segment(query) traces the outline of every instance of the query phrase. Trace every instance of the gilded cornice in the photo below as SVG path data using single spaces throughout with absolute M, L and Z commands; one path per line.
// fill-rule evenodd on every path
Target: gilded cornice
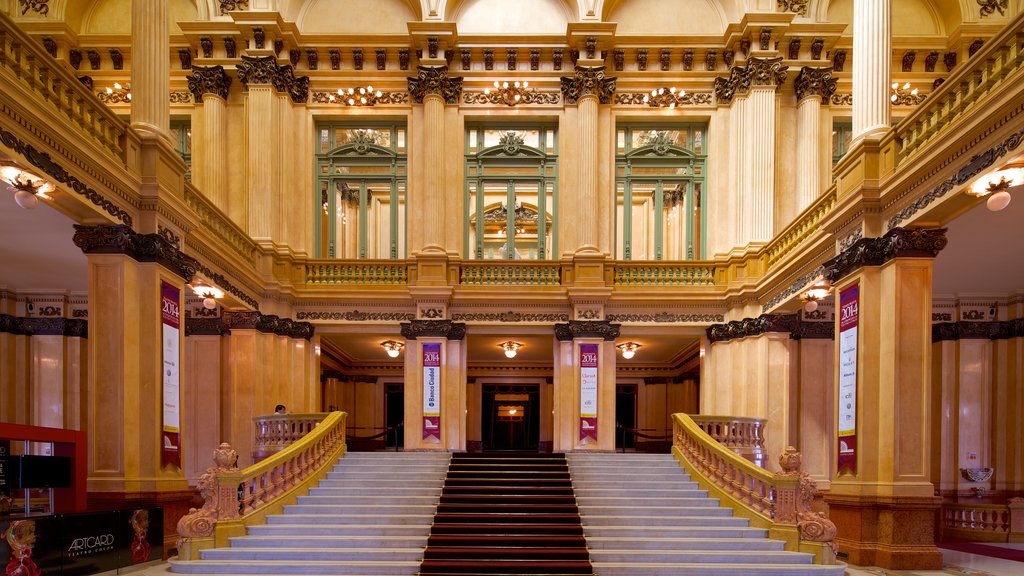
M 448 76 L 449 70 L 447 66 L 426 66 L 418 65 L 416 77 L 407 77 L 408 89 L 414 103 L 423 103 L 425 96 L 433 94 L 441 96 L 446 104 L 458 104 L 463 88 L 463 77 Z
M 879 238 L 861 238 L 837 256 L 823 264 L 823 277 L 833 284 L 864 266 L 879 266 L 894 258 L 905 257 L 935 257 L 946 245 L 945 229 L 918 229 L 894 228 Z
M 230 329 L 224 320 L 219 317 L 185 317 L 185 336 L 204 335 L 214 335 L 221 336 L 226 334 L 230 334 Z
M 612 96 L 616 89 L 617 77 L 605 77 L 605 66 L 588 67 L 576 66 L 573 77 L 561 77 L 561 88 L 562 94 L 567 104 L 577 104 L 579 100 L 587 96 L 596 96 L 601 104 L 611 104 Z
M 407 321 L 415 319 L 415 313 L 386 311 L 380 312 L 365 312 L 357 310 L 349 311 L 300 311 L 295 315 L 299 320 L 332 321 L 350 321 L 355 322 L 378 321 Z
M 0 314 L 0 333 L 31 336 L 54 335 L 68 337 L 88 338 L 88 321 L 84 319 L 59 317 L 17 317 L 5 314 Z
M 311 323 L 297 321 L 287 318 L 282 318 L 276 315 L 265 315 L 257 311 L 224 311 L 222 319 L 227 330 L 254 330 L 267 334 L 273 334 L 298 339 L 311 340 L 315 330 Z
M 226 73 L 223 66 L 218 65 L 209 67 L 193 66 L 191 74 L 187 77 L 188 87 L 196 103 L 202 103 L 204 94 L 212 94 L 226 100 L 232 80 Z
M 401 335 L 407 339 L 413 340 L 424 337 L 441 337 L 451 340 L 463 340 L 466 333 L 466 325 L 463 323 L 458 323 L 451 320 L 415 320 L 401 323 Z
M 620 334 L 621 325 L 605 320 L 571 320 L 567 323 L 561 324 L 555 324 L 555 336 L 558 341 L 570 341 L 579 338 L 601 338 L 606 341 L 614 341 Z
M 830 101 L 830 97 L 835 93 L 837 86 L 836 78 L 832 74 L 833 69 L 829 67 L 815 68 L 813 67 L 803 66 L 794 81 L 794 86 L 798 101 L 809 96 L 817 96 L 821 98 L 822 103 L 826 104 Z
M 158 233 L 140 234 L 125 225 L 113 225 L 85 226 L 76 224 L 73 242 L 86 254 L 99 253 L 124 254 L 139 262 L 157 262 L 181 277 L 186 282 L 190 282 L 199 268 L 199 262 L 175 248 L 172 242 Z
M 932 327 L 932 342 L 953 341 L 967 339 L 985 339 L 994 340 L 1024 337 L 1024 318 L 993 322 L 966 321 L 935 323 Z
M 708 337 L 711 342 L 721 342 L 769 333 L 788 333 L 790 338 L 795 340 L 806 339 L 834 339 L 834 322 L 808 322 L 801 320 L 799 314 L 763 314 L 755 318 L 748 318 L 710 326 L 706 331 Z

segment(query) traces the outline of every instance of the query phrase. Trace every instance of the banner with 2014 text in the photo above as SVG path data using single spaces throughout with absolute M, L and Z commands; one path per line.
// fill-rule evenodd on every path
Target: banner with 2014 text
M 179 368 L 180 352 L 180 288 L 166 282 L 161 282 L 162 362 L 162 401 L 163 405 L 162 416 L 162 433 L 161 466 L 172 465 L 181 467 L 180 444 Z
M 597 428 L 598 424 L 597 413 L 598 391 L 598 344 L 581 344 L 579 349 L 580 357 L 580 441 L 584 443 L 591 441 L 597 441 Z
M 838 419 L 838 452 L 837 461 L 838 473 L 856 473 L 856 444 L 858 333 L 859 307 L 859 285 L 856 284 L 840 292 Z
M 424 343 L 422 347 L 423 381 L 423 430 L 422 435 L 423 439 L 433 438 L 440 443 L 440 343 Z

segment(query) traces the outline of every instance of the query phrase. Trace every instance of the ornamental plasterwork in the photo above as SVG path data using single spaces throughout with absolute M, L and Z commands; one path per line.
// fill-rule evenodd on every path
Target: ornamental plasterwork
M 622 323 L 693 323 L 724 322 L 724 314 L 697 313 L 695 314 L 679 314 L 667 312 L 659 312 L 650 314 L 607 314 L 607 320 Z
M 1005 15 L 1008 3 L 1008 0 L 977 0 L 977 2 L 980 7 L 980 17 L 984 18 L 985 17 L 991 15 L 995 12 L 998 11 L 1000 15 Z
M 999 159 L 1018 147 L 1024 137 L 1024 128 L 1006 138 L 1003 142 L 970 159 L 964 166 L 953 175 L 944 180 L 930 191 L 908 206 L 902 209 L 888 221 L 888 229 L 893 229 L 909 219 L 915 214 L 946 194 L 955 188 L 970 180 L 975 176 L 990 167 Z
M 187 91 L 171 91 L 169 95 L 169 102 L 172 104 L 185 104 L 193 102 L 192 94 Z
M 249 5 L 249 0 L 219 0 L 220 15 L 224 15 L 231 11 L 244 10 L 248 9 Z
M 385 92 L 381 91 L 381 96 L 376 99 L 375 104 L 408 104 L 410 96 L 407 92 Z M 323 104 L 336 104 L 347 103 L 344 99 L 337 96 L 337 92 L 328 92 L 314 91 L 312 97 L 312 102 Z
M 559 322 L 567 322 L 570 318 L 568 313 L 522 313 L 511 311 L 505 312 L 467 313 L 452 313 L 452 319 L 456 321 L 473 322 L 499 322 L 503 323 L 534 322 L 548 323 Z
M 557 92 L 524 91 L 521 98 L 516 104 L 559 104 L 561 95 Z M 509 104 L 503 98 L 501 93 L 497 91 L 493 91 L 488 94 L 481 92 L 463 92 L 463 103 L 468 104 Z
M 620 334 L 621 325 L 612 323 L 608 320 L 570 320 L 568 323 L 555 325 L 555 337 L 560 341 L 567 341 L 579 338 L 601 338 L 606 341 L 614 341 Z
M 780 11 L 795 13 L 802 16 L 806 16 L 808 8 L 808 0 L 777 0 L 777 6 Z
M 24 16 L 30 10 L 34 11 L 42 16 L 47 16 L 49 8 L 48 4 L 49 0 L 19 0 L 19 3 L 22 9 L 20 14 Z
M 708 105 L 713 103 L 712 93 L 708 92 L 702 92 L 692 93 L 689 92 L 676 98 L 676 105 Z M 615 94 L 615 104 L 626 105 L 639 105 L 650 106 L 644 99 L 650 96 L 649 92 L 624 92 Z
M 718 103 L 723 104 L 729 104 L 737 94 L 744 94 L 753 86 L 771 86 L 776 87 L 782 84 L 787 76 L 788 66 L 782 65 L 783 57 L 769 58 L 760 58 L 752 57 L 747 60 L 745 67 L 732 67 L 728 78 L 719 77 L 715 78 L 715 96 Z
M 240 81 L 246 88 L 250 84 L 274 84 L 278 74 L 278 66 L 276 60 L 273 56 L 255 57 L 243 55 L 241 57 L 242 62 L 235 67 Z
M 605 66 L 591 67 L 584 67 L 576 66 L 573 77 L 561 77 L 561 91 L 567 104 L 577 104 L 580 99 L 586 96 L 596 96 L 601 104 L 611 104 L 612 95 L 616 89 L 617 77 L 605 77 Z
M 409 90 L 414 103 L 423 103 L 425 96 L 432 94 L 440 95 L 447 104 L 458 104 L 463 86 L 463 77 L 449 76 L 447 66 L 420 66 L 416 67 L 418 72 L 416 77 L 407 77 Z
M 350 311 L 304 311 L 296 313 L 296 318 L 300 320 L 308 320 L 315 321 L 319 320 L 364 322 L 365 321 L 410 321 L 415 319 L 415 314 L 407 312 L 364 312 L 356 310 Z
M 85 226 L 75 224 L 74 244 L 85 253 L 115 253 L 124 254 L 139 262 L 157 262 L 182 277 L 186 282 L 190 282 L 199 268 L 199 262 L 180 251 L 167 239 L 158 233 L 142 234 L 136 232 L 126 225 L 111 225 Z
M 506 131 L 499 139 L 498 145 L 502 147 L 504 152 L 508 155 L 512 156 L 518 153 L 521 147 L 525 146 L 525 141 L 522 135 L 514 131 Z
M 801 69 L 795 80 L 794 85 L 796 91 L 797 99 L 801 101 L 804 97 L 811 96 L 819 96 L 824 104 L 829 102 L 837 87 L 837 82 L 835 77 L 833 77 L 831 67 L 816 68 L 804 66 Z
M 537 222 L 539 216 L 537 210 L 521 205 L 517 205 L 515 209 L 515 223 L 526 222 Z M 485 222 L 492 222 L 503 223 L 507 221 L 507 208 L 505 203 L 485 212 L 483 216 Z
M 948 241 L 945 235 L 946 229 L 893 228 L 880 238 L 864 238 L 856 242 L 837 256 L 823 264 L 823 277 L 831 283 L 835 283 L 851 273 L 865 266 L 879 266 L 896 257 L 935 257 L 946 245 Z
M 202 103 L 204 94 L 212 94 L 226 100 L 232 80 L 226 73 L 222 65 L 205 67 L 201 66 L 194 66 L 191 73 L 187 78 L 187 86 L 194 98 L 196 103 Z

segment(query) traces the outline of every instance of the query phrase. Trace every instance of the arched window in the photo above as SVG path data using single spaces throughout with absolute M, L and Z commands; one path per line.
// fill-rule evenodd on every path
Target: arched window
M 616 258 L 626 260 L 689 260 L 705 258 L 706 230 L 706 210 L 702 209 L 706 172 L 707 128 L 705 124 L 679 124 L 667 126 L 620 126 L 617 130 L 616 155 Z
M 557 254 L 555 227 L 557 223 L 557 135 L 553 127 L 521 127 L 467 126 L 466 146 L 464 243 L 466 257 L 472 259 L 548 259 Z
M 317 256 L 323 258 L 367 259 L 397 259 L 406 257 L 406 229 L 405 206 L 407 175 L 406 131 L 403 125 L 361 125 L 321 123 L 317 128 L 316 224 Z

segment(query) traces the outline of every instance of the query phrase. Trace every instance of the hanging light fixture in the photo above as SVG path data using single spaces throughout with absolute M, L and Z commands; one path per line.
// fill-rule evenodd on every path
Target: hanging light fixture
M 831 287 L 823 280 L 818 282 L 808 290 L 801 294 L 801 298 L 805 301 L 803 308 L 808 313 L 816 311 L 819 306 L 819 301 L 828 296 L 831 292 Z
M 130 84 L 123 85 L 115 81 L 113 88 L 109 87 L 106 88 L 104 93 L 99 94 L 101 101 L 108 103 L 130 103 L 132 99 Z
M 670 108 L 671 109 L 682 103 L 686 95 L 686 91 L 675 87 L 667 88 L 662 87 L 654 89 L 648 94 L 644 94 L 643 102 L 652 107 Z
M 901 86 L 897 81 L 891 84 L 891 92 L 890 99 L 893 104 L 898 105 L 914 105 L 919 104 L 925 100 L 926 95 L 920 94 L 917 88 L 912 88 L 910 83 L 906 82 Z
M 403 343 L 391 340 L 387 340 L 380 344 L 385 350 L 388 356 L 392 358 L 397 358 L 404 347 Z
M 517 342 L 511 341 L 507 341 L 500 344 L 498 346 L 504 350 L 505 356 L 510 359 L 515 357 L 518 351 L 522 346 L 522 344 Z
M 39 176 L 12 165 L 0 166 L 0 178 L 14 193 L 16 203 L 24 209 L 34 209 L 38 203 L 38 198 L 49 199 L 47 194 L 55 189 L 53 185 Z
M 198 282 L 191 285 L 193 291 L 198 297 L 203 299 L 203 305 L 205 309 L 212 310 L 216 308 L 218 299 L 223 298 L 224 292 L 216 287 L 200 282 Z
M 965 192 L 978 197 L 988 196 L 986 204 L 990 211 L 999 211 L 1006 208 L 1011 200 L 1009 189 L 1024 184 L 1024 167 L 1010 166 L 982 176 L 969 187 Z
M 616 346 L 621 352 L 623 359 L 632 359 L 635 355 L 638 348 L 643 347 L 639 344 L 634 342 L 626 342 Z
M 350 106 L 374 106 L 383 95 L 382 91 L 374 89 L 372 85 L 363 87 L 359 87 L 344 89 L 338 89 L 336 95 L 332 94 L 327 96 L 330 102 L 340 101 Z
M 503 103 L 509 106 L 516 106 L 529 100 L 527 89 L 529 86 L 529 81 L 516 81 L 512 82 L 495 80 L 493 84 L 493 88 L 489 87 L 484 90 L 484 94 L 492 103 Z

